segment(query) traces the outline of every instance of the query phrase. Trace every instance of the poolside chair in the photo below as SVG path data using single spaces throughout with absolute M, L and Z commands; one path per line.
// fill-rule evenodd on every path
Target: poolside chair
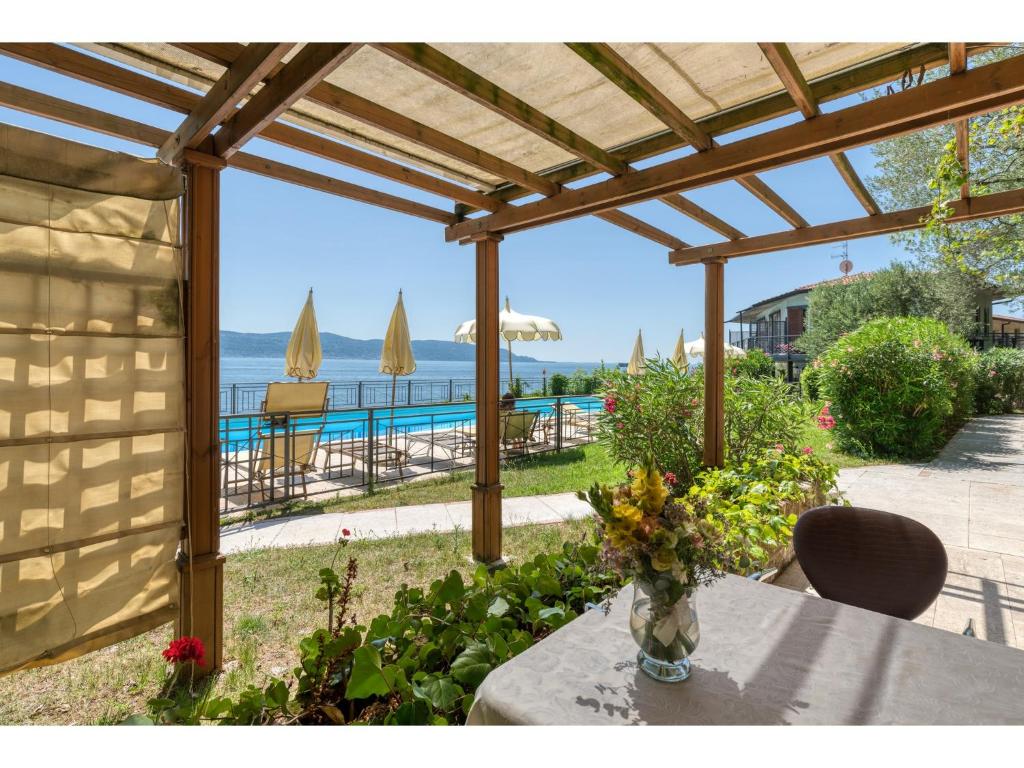
M 528 450 L 528 446 L 537 417 L 537 412 L 524 410 L 499 414 L 499 440 L 504 450 L 508 452 L 510 447 L 524 452 Z
M 315 471 L 315 460 L 324 426 L 327 401 L 328 382 L 275 382 L 268 384 L 266 397 L 262 403 L 260 424 L 251 461 L 251 476 L 259 485 L 261 498 L 266 499 L 268 485 L 282 478 L 289 492 L 294 478 L 302 480 L 303 496 L 308 495 L 307 475 Z
M 948 567 L 946 551 L 941 541 L 929 528 L 912 519 L 883 511 L 856 507 L 826 506 L 810 510 L 801 515 L 794 529 L 793 542 L 797 559 L 807 579 L 821 597 L 908 620 L 916 618 L 934 601 L 944 586 Z

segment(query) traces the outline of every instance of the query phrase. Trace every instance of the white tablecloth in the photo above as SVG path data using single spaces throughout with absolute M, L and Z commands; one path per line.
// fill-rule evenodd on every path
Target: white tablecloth
M 961 724 L 1024 724 L 1024 651 L 893 618 L 774 586 L 729 576 L 697 595 L 702 637 L 693 657 L 693 673 L 687 681 L 671 684 L 653 681 L 637 669 L 636 648 L 626 622 L 634 588 L 628 586 L 613 600 L 609 614 L 593 609 L 491 673 L 479 688 L 469 724 Z

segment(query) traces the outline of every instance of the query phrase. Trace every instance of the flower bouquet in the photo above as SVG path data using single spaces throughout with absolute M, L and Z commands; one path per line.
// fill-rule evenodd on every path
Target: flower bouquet
M 651 458 L 633 472 L 631 482 L 612 488 L 595 483 L 589 493 L 579 493 L 580 498 L 589 502 L 595 511 L 603 544 L 603 556 L 609 566 L 633 580 L 634 598 L 630 615 L 630 630 L 639 647 L 638 664 L 645 673 L 661 681 L 685 680 L 690 674 L 689 658 L 699 642 L 699 627 L 696 608 L 696 587 L 714 582 L 724 574 L 724 527 L 721 521 L 706 513 L 702 506 L 684 498 L 672 498 L 663 476 L 656 468 Z

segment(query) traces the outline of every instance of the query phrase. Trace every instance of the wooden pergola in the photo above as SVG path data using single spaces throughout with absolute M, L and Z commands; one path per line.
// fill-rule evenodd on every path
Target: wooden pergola
M 156 148 L 155 156 L 185 173 L 187 421 L 187 561 L 178 631 L 202 637 L 217 668 L 221 657 L 223 556 L 219 552 L 218 306 L 220 170 L 235 168 L 439 223 L 446 240 L 476 247 L 477 457 L 473 489 L 472 548 L 475 559 L 494 564 L 502 557 L 502 497 L 498 440 L 499 356 L 499 252 L 504 236 L 590 214 L 668 248 L 669 263 L 705 265 L 706 396 L 704 462 L 719 466 L 723 459 L 724 270 L 730 258 L 921 227 L 927 209 L 882 212 L 844 154 L 849 149 L 953 122 L 961 164 L 968 165 L 967 119 L 1024 101 L 1024 56 L 970 69 L 967 58 L 993 44 L 935 43 L 899 44 L 508 44 L 212 43 L 63 45 L 0 43 L 0 53 L 183 114 L 173 132 L 6 83 L 0 83 L 0 105 Z M 756 174 L 818 157 L 828 157 L 866 214 L 858 219 L 812 225 Z M 452 200 L 446 210 L 242 151 L 256 137 Z M 683 195 L 690 190 L 719 183 L 736 183 L 776 213 L 788 228 L 751 237 Z M 712 245 L 693 246 L 620 208 L 655 199 L 723 238 Z M 955 222 L 1024 211 L 1024 189 L 972 198 L 966 185 L 951 217 Z M 839 111 L 823 112 L 823 103 L 902 79 L 904 87 Z M 725 135 L 797 111 L 805 119 L 735 141 L 720 141 Z M 637 168 L 639 163 L 685 147 L 683 156 Z M 924 71 L 949 64 L 950 75 L 923 82 Z

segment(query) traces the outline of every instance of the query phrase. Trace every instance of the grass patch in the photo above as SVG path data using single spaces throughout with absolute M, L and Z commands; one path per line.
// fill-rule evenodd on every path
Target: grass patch
M 467 577 L 473 571 L 469 531 L 459 530 L 388 539 L 353 541 L 339 553 L 335 545 L 247 552 L 230 556 L 225 563 L 224 595 L 225 615 L 225 670 L 216 681 L 215 692 L 233 696 L 250 683 L 262 685 L 270 675 L 288 676 L 296 663 L 298 640 L 326 621 L 322 604 L 314 599 L 319 569 L 351 556 L 358 559 L 360 571 L 353 604 L 358 618 L 365 623 L 380 613 L 390 612 L 395 591 L 400 583 L 424 585 L 456 568 Z M 157 694 L 166 676 L 160 653 L 172 637 L 169 625 L 61 665 L 17 673 L 0 679 L 0 724 L 33 723 L 115 723 L 143 710 L 147 699 Z M 589 520 L 511 528 L 505 531 L 503 548 L 509 558 L 519 562 L 559 548 L 564 541 L 580 539 L 590 528 Z
M 866 457 L 848 454 L 840 451 L 832 431 L 822 429 L 818 426 L 816 418 L 822 404 L 816 404 L 813 409 L 813 414 L 807 422 L 801 435 L 802 445 L 809 446 L 813 449 L 815 456 L 827 462 L 832 463 L 842 468 L 851 468 L 872 465 L 899 463 L 898 459 L 874 457 Z
M 620 482 L 624 477 L 624 470 L 613 462 L 606 449 L 601 444 L 594 443 L 560 452 L 543 453 L 511 460 L 503 465 L 501 479 L 504 486 L 503 494 L 505 498 L 578 491 L 589 488 L 595 480 L 606 483 Z M 471 499 L 471 488 L 474 478 L 471 468 L 425 480 L 404 483 L 358 495 L 311 502 L 295 502 L 273 509 L 252 511 L 244 519 L 248 521 L 300 514 L 343 512 L 433 503 L 467 501 Z M 233 518 L 231 522 L 238 522 L 241 518 Z

